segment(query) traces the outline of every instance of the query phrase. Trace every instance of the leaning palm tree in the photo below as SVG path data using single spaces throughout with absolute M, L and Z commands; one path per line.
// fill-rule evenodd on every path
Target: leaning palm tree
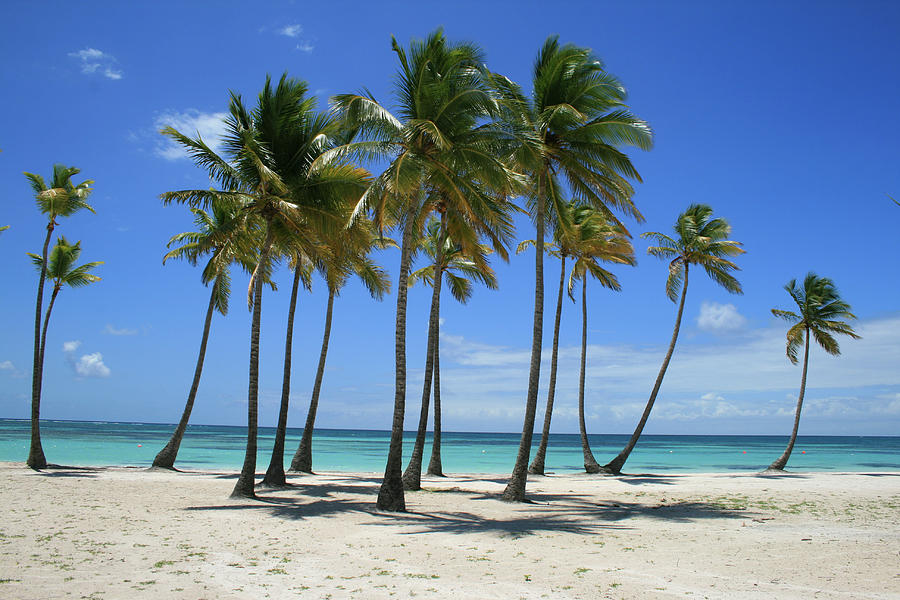
M 648 253 L 661 259 L 670 259 L 666 287 L 667 296 L 674 302 L 681 291 L 672 338 L 647 403 L 636 428 L 623 450 L 611 461 L 602 467 L 604 473 L 619 474 L 640 436 L 651 412 L 673 353 L 678 336 L 685 303 L 690 264 L 701 266 L 710 278 L 731 293 L 743 294 L 741 285 L 731 273 L 740 268 L 728 258 L 745 253 L 739 242 L 725 239 L 730 233 L 730 225 L 722 218 L 711 219 L 713 209 L 707 205 L 693 204 L 677 218 L 674 228 L 676 238 L 657 232 L 646 232 L 641 237 L 654 239 L 660 246 L 648 247 Z
M 427 224 L 425 234 L 417 244 L 429 259 L 429 264 L 411 274 L 409 280 L 410 284 L 420 281 L 433 286 L 432 298 L 426 347 L 426 363 L 419 423 L 411 457 L 402 479 L 407 490 L 421 490 L 421 474 L 432 384 L 433 380 L 435 401 L 433 445 L 432 456 L 428 469 L 428 474 L 443 475 L 440 455 L 441 427 L 440 386 L 437 359 L 439 353 L 440 301 L 442 282 L 445 276 L 452 295 L 459 302 L 466 303 L 472 294 L 472 281 L 479 281 L 490 289 L 497 289 L 496 275 L 488 264 L 487 255 L 492 251 L 485 245 L 479 245 L 473 257 L 465 255 L 462 248 L 447 236 L 440 220 L 432 217 Z
M 489 87 L 482 51 L 470 43 L 452 44 L 439 29 L 424 40 L 413 40 L 407 52 L 392 38 L 392 47 L 400 62 L 396 90 L 399 106 L 398 119 L 369 95 L 350 94 L 334 97 L 335 106 L 350 127 L 358 127 L 365 140 L 343 145 L 334 154 L 354 155 L 362 159 L 385 158 L 391 162 L 361 199 L 356 212 L 372 211 L 376 228 L 396 223 L 402 232 L 395 333 L 395 392 L 391 439 L 377 506 L 381 510 L 405 511 L 405 500 L 401 476 L 402 442 L 406 387 L 406 305 L 409 270 L 413 246 L 431 211 L 441 212 L 448 235 L 464 248 L 473 248 L 483 235 L 501 256 L 507 255 L 504 245 L 513 228 L 505 197 L 518 181 L 503 159 L 509 152 L 506 139 L 491 120 L 497 113 L 498 105 Z
M 619 223 L 612 211 L 619 211 L 640 221 L 642 217 L 632 201 L 633 189 L 628 179 L 641 180 L 627 155 L 618 149 L 622 146 L 634 146 L 646 150 L 652 147 L 652 134 L 648 124 L 631 114 L 625 105 L 626 91 L 618 79 L 606 72 L 602 63 L 590 50 L 569 44 L 560 46 L 557 36 L 551 36 L 544 43 L 533 68 L 533 96 L 527 99 L 517 84 L 498 76 L 494 78 L 495 85 L 504 98 L 510 130 L 518 133 L 527 132 L 516 156 L 518 165 L 530 178 L 527 203 L 536 227 L 535 280 L 535 300 L 531 357 L 522 434 L 516 460 L 502 499 L 509 501 L 525 501 L 525 487 L 535 419 L 540 372 L 543 319 L 543 279 L 544 231 L 564 202 L 563 181 L 567 183 L 575 200 L 598 209 L 613 223 Z
M 784 288 L 790 295 L 798 307 L 799 313 L 772 308 L 772 314 L 793 324 L 787 332 L 786 354 L 793 364 L 797 364 L 799 347 L 803 345 L 804 351 L 800 390 L 797 402 L 792 432 L 787 446 L 783 454 L 769 466 L 768 470 L 783 471 L 793 450 L 797 437 L 802 406 L 806 387 L 810 342 L 810 336 L 829 354 L 836 356 L 840 355 L 840 348 L 832 334 L 846 335 L 854 339 L 861 338 L 844 319 L 856 319 L 849 305 L 841 299 L 832 280 L 809 272 L 805 278 L 801 288 L 794 278 Z
M 307 96 L 307 83 L 284 76 L 274 88 L 269 77 L 252 112 L 246 108 L 240 95 L 232 92 L 223 147 L 228 159 L 219 156 L 199 138 L 191 138 L 169 127 L 162 131 L 184 146 L 197 164 L 207 170 L 211 179 L 227 191 L 185 190 L 163 194 L 162 201 L 186 203 L 194 207 L 205 207 L 213 198 L 225 196 L 245 203 L 245 210 L 261 221 L 263 241 L 260 246 L 257 265 L 251 276 L 248 291 L 248 304 L 252 310 L 248 396 L 248 435 L 244 462 L 232 496 L 254 497 L 257 438 L 259 347 L 263 276 L 271 266 L 273 244 L 295 236 L 314 253 L 314 231 L 336 226 L 332 213 L 340 200 L 333 195 L 344 184 L 356 189 L 365 175 L 357 169 L 344 165 L 323 164 L 314 178 L 307 167 L 319 144 L 327 144 L 327 137 L 308 138 L 309 120 L 318 118 L 314 111 L 315 99 Z M 335 186 L 322 185 L 326 180 Z
M 582 280 L 582 331 L 578 405 L 580 434 L 583 452 L 585 470 L 589 473 L 599 473 L 600 467 L 593 455 L 589 445 L 585 422 L 585 382 L 587 339 L 587 299 L 586 290 L 588 274 L 598 280 L 602 286 L 615 291 L 620 291 L 621 287 L 616 276 L 601 266 L 602 261 L 616 264 L 635 265 L 634 251 L 628 235 L 620 225 L 610 224 L 599 211 L 587 206 L 573 207 L 572 224 L 572 255 L 575 260 L 569 280 L 568 289 L 569 296 L 574 300 L 572 292 L 577 279 Z
M 186 260 L 194 266 L 202 256 L 211 255 L 201 274 L 201 280 L 204 285 L 211 285 L 210 296 L 204 322 L 198 357 L 189 393 L 180 419 L 170 439 L 154 458 L 152 467 L 173 469 L 182 440 L 188 424 L 199 387 L 213 314 L 217 311 L 224 316 L 227 312 L 231 287 L 230 264 L 237 262 L 250 272 L 255 264 L 254 251 L 254 228 L 248 221 L 242 205 L 228 197 L 217 201 L 212 201 L 209 212 L 196 208 L 191 209 L 197 231 L 181 233 L 172 237 L 166 246 L 172 249 L 163 256 L 163 263 L 174 258 Z
M 92 262 L 78 266 L 74 266 L 81 253 L 81 241 L 71 244 L 64 236 L 60 236 L 49 255 L 46 265 L 46 274 L 53 284 L 53 290 L 44 316 L 40 342 L 39 359 L 42 369 L 49 321 L 56 299 L 64 285 L 72 288 L 83 287 L 102 279 L 89 271 L 104 263 L 100 261 Z M 28 253 L 39 272 L 44 266 L 43 257 L 39 255 Z
M 71 178 L 80 172 L 79 168 L 55 164 L 51 181 L 49 186 L 40 175 L 26 172 L 25 176 L 29 179 L 39 210 L 48 217 L 47 230 L 41 256 L 41 266 L 37 294 L 35 314 L 31 420 L 31 441 L 29 453 L 26 463 L 32 469 L 42 469 L 48 465 L 41 445 L 39 423 L 42 380 L 42 361 L 40 357 L 42 301 L 46 275 L 48 250 L 51 236 L 57 224 L 56 218 L 70 216 L 81 209 L 94 210 L 86 201 L 92 190 L 93 180 L 86 180 L 78 184 L 72 183 Z
M 360 217 L 348 227 L 337 232 L 325 242 L 328 250 L 319 259 L 317 269 L 325 280 L 328 290 L 324 331 L 318 364 L 306 420 L 300 442 L 291 462 L 290 471 L 313 473 L 312 442 L 329 344 L 335 299 L 346 284 L 351 275 L 356 275 L 374 298 L 380 301 L 390 289 L 390 281 L 387 273 L 370 258 L 371 249 L 397 245 L 393 241 L 376 235 L 368 219 Z

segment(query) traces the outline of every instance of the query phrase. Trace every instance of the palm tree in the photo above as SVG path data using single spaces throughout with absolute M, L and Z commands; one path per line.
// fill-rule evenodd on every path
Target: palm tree
M 68 286 L 73 288 L 85 286 L 102 279 L 89 271 L 104 263 L 102 261 L 86 263 L 79 266 L 74 266 L 80 255 L 81 251 L 80 240 L 72 245 L 64 236 L 60 236 L 49 255 L 46 265 L 46 274 L 53 283 L 51 298 L 44 316 L 40 342 L 39 357 L 40 364 L 42 370 L 49 321 L 56 299 L 63 286 Z M 39 271 L 43 269 L 45 265 L 42 256 L 28 253 Z
M 579 382 L 579 423 L 585 470 L 589 473 L 599 473 L 600 468 L 591 451 L 586 433 L 584 404 L 587 338 L 587 312 L 586 287 L 588 275 L 594 276 L 602 286 L 620 292 L 621 287 L 616 276 L 600 266 L 600 261 L 634 266 L 636 264 L 633 248 L 627 234 L 620 225 L 609 224 L 601 212 L 587 206 L 578 206 L 572 208 L 572 255 L 575 260 L 569 280 L 568 289 L 569 297 L 574 299 L 572 293 L 575 282 L 580 278 L 582 282 L 582 323 L 581 356 Z
M 566 258 L 579 256 L 579 247 L 596 234 L 598 227 L 604 228 L 608 227 L 602 216 L 588 207 L 578 205 L 573 201 L 560 206 L 554 226 L 554 242 L 545 244 L 545 250 L 549 255 L 560 258 L 561 262 L 554 327 L 548 395 L 541 437 L 535 456 L 527 472 L 533 474 L 544 474 L 546 455 L 555 396 L 558 359 L 558 343 L 563 301 L 563 292 L 566 286 Z M 525 240 L 518 245 L 517 254 L 536 244 L 535 240 Z M 574 268 L 569 280 L 569 296 L 572 297 L 571 290 L 576 277 Z
M 41 338 L 41 316 L 43 308 L 43 293 L 46 276 L 48 249 L 51 236 L 57 224 L 56 218 L 70 216 L 79 210 L 84 209 L 95 212 L 86 201 L 92 190 L 93 180 L 86 180 L 78 184 L 72 183 L 71 178 L 81 171 L 75 167 L 67 167 L 61 164 L 54 164 L 51 182 L 48 186 L 40 175 L 26 172 L 25 176 L 29 179 L 39 210 L 48 216 L 47 231 L 41 255 L 42 259 L 37 294 L 35 314 L 31 425 L 31 444 L 26 465 L 35 470 L 46 468 L 47 462 L 41 445 L 39 423 L 43 364 L 40 356 Z
M 501 256 L 507 255 L 503 244 L 513 230 L 505 198 L 517 181 L 503 159 L 509 152 L 506 139 L 491 120 L 497 113 L 498 105 L 489 87 L 482 51 L 470 43 L 451 44 L 439 29 L 423 41 L 413 39 L 407 52 L 392 37 L 392 46 L 400 62 L 396 92 L 399 103 L 399 119 L 368 95 L 350 94 L 334 97 L 335 105 L 350 126 L 359 128 L 366 140 L 344 145 L 334 151 L 336 155 L 354 155 L 363 159 L 385 157 L 391 162 L 363 196 L 356 210 L 359 214 L 371 208 L 377 228 L 396 223 L 402 231 L 400 267 L 395 328 L 395 392 L 391 439 L 384 476 L 376 505 L 381 510 L 405 511 L 405 501 L 401 476 L 402 443 L 406 385 L 406 299 L 412 248 L 430 212 L 441 212 L 447 234 L 465 249 L 477 245 L 480 236 L 486 237 Z
M 318 269 L 325 280 L 328 288 L 328 296 L 322 345 L 306 420 L 300 442 L 291 462 L 290 471 L 312 473 L 312 440 L 330 338 L 334 301 L 352 273 L 356 274 L 374 298 L 381 300 L 390 289 L 390 281 L 387 274 L 368 256 L 371 249 L 376 247 L 383 248 L 389 245 L 397 246 L 391 239 L 376 237 L 370 221 L 364 217 L 360 217 L 327 241 L 328 252 L 318 261 Z
M 302 121 L 298 126 L 298 140 L 303 157 L 294 167 L 302 170 L 305 176 L 295 193 L 308 196 L 303 203 L 312 207 L 320 196 L 326 196 L 332 199 L 330 206 L 330 221 L 302 231 L 286 240 L 291 246 L 287 252 L 292 258 L 295 273 L 289 310 L 285 347 L 282 394 L 274 444 L 269 466 L 261 484 L 271 487 L 287 486 L 284 468 L 284 452 L 290 395 L 292 342 L 294 313 L 296 307 L 298 283 L 302 277 L 306 289 L 311 289 L 311 272 L 315 263 L 325 261 L 330 250 L 325 240 L 343 229 L 349 218 L 349 212 L 362 194 L 369 180 L 368 172 L 350 165 L 331 163 L 328 170 L 312 170 L 313 163 L 326 151 L 347 140 L 344 123 L 332 112 L 320 112 L 313 118 Z M 335 169 L 347 168 L 355 178 L 352 183 L 349 179 L 333 177 Z
M 232 496 L 254 497 L 257 437 L 259 346 L 263 276 L 271 266 L 271 251 L 276 240 L 285 245 L 287 239 L 296 237 L 305 244 L 314 247 L 314 232 L 335 226 L 333 215 L 340 199 L 333 196 L 344 186 L 358 188 L 366 174 L 350 166 L 324 163 L 313 178 L 307 166 L 319 153 L 319 146 L 327 143 L 327 136 L 306 137 L 316 127 L 308 122 L 323 118 L 314 113 L 315 99 L 307 96 L 307 83 L 283 76 L 275 88 L 268 77 L 254 110 L 249 112 L 238 94 L 232 92 L 223 147 L 230 160 L 220 157 L 199 138 L 190 138 L 169 127 L 162 132 L 185 146 L 196 163 L 209 171 L 209 177 L 227 191 L 185 190 L 163 194 L 162 201 L 186 203 L 194 207 L 206 206 L 215 197 L 232 197 L 245 203 L 245 211 L 262 222 L 263 240 L 248 291 L 248 304 L 252 309 L 248 398 L 248 436 L 243 466 Z
M 442 282 L 445 275 L 452 295 L 461 303 L 466 303 L 472 294 L 471 280 L 478 280 L 490 289 L 497 289 L 496 276 L 487 263 L 487 254 L 492 251 L 486 245 L 479 246 L 475 255 L 471 257 L 465 255 L 462 248 L 447 236 L 440 220 L 432 217 L 427 224 L 425 233 L 418 245 L 430 260 L 429 264 L 411 274 L 409 280 L 411 284 L 420 281 L 431 284 L 433 289 L 426 349 L 426 362 L 420 415 L 416 438 L 410 460 L 402 478 L 405 488 L 409 490 L 421 490 L 421 473 L 428 417 L 430 396 L 433 377 L 435 398 L 435 422 L 432 457 L 428 470 L 429 474 L 442 476 L 442 466 L 440 456 L 440 387 L 437 360 L 439 352 L 440 302 Z
M 840 355 L 840 348 L 832 334 L 843 334 L 855 339 L 861 339 L 844 319 L 856 319 L 849 305 L 841 299 L 832 280 L 809 272 L 805 278 L 801 289 L 794 278 L 783 288 L 789 293 L 799 309 L 799 313 L 772 308 L 772 314 L 793 324 L 787 332 L 786 354 L 793 365 L 798 363 L 798 351 L 802 343 L 804 351 L 800 390 L 798 397 L 792 432 L 787 446 L 783 454 L 769 466 L 768 470 L 783 471 L 791 454 L 797 437 L 802 406 L 805 392 L 810 343 L 810 336 L 829 354 L 835 356 Z
M 185 259 L 195 266 L 201 257 L 207 254 L 211 255 L 202 272 L 201 279 L 204 285 L 212 284 L 196 366 L 183 413 L 170 439 L 154 458 L 152 467 L 174 469 L 174 464 L 191 414 L 202 373 L 212 317 L 215 311 L 227 315 L 231 284 L 229 269 L 231 262 L 239 262 L 247 271 L 252 271 L 255 260 L 252 235 L 242 205 L 233 203 L 230 199 L 211 202 L 210 213 L 198 208 L 191 209 L 197 231 L 177 234 L 169 240 L 167 247 L 172 249 L 163 256 L 163 263 L 172 258 Z
M 552 223 L 564 200 L 562 179 L 566 181 L 575 200 L 601 211 L 612 223 L 619 224 L 612 211 L 616 209 L 641 221 L 642 217 L 632 201 L 633 190 L 627 179 L 641 180 L 628 157 L 617 148 L 626 145 L 648 150 L 652 145 L 652 134 L 648 125 L 627 111 L 625 89 L 615 77 L 605 71 L 602 63 L 590 50 L 569 44 L 560 45 L 557 36 L 551 36 L 545 42 L 534 65 L 532 98 L 526 98 L 517 84 L 498 76 L 493 79 L 504 100 L 511 131 L 527 133 L 517 155 L 517 162 L 529 177 L 528 207 L 536 226 L 535 283 L 535 301 L 531 358 L 523 428 L 516 460 L 502 499 L 509 501 L 525 501 L 525 487 L 535 419 L 540 371 L 543 319 L 543 276 L 544 234 L 547 223 Z
M 657 232 L 645 232 L 641 237 L 653 239 L 661 245 L 648 248 L 648 253 L 661 259 L 670 259 L 666 287 L 667 296 L 674 302 L 681 291 L 672 338 L 645 408 L 636 428 L 623 450 L 611 461 L 602 467 L 604 473 L 618 474 L 635 446 L 649 417 L 673 353 L 679 332 L 687 292 L 689 268 L 691 264 L 702 266 L 710 278 L 731 293 L 743 294 L 741 286 L 731 272 L 740 269 L 735 263 L 727 259 L 745 253 L 739 242 L 725 239 L 730 233 L 730 225 L 722 218 L 711 219 L 713 209 L 707 205 L 693 204 L 677 218 L 674 228 L 676 238 Z

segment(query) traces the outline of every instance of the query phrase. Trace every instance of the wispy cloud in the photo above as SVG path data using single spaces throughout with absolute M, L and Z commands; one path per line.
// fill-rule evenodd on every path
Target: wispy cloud
M 121 328 L 123 329 L 117 329 L 111 324 L 106 324 L 106 325 L 102 333 L 115 336 L 128 336 L 137 335 L 138 331 L 133 329 Z
M 277 33 L 281 35 L 293 38 L 298 38 L 303 31 L 301 25 L 297 24 L 291 24 L 282 27 L 277 30 Z
M 63 349 L 67 362 L 79 377 L 104 378 L 111 376 L 111 371 L 105 364 L 101 353 L 97 352 L 83 355 L 79 357 L 76 356 L 76 352 L 81 345 L 81 341 L 72 341 L 64 342 Z
M 76 59 L 79 63 L 83 74 L 90 75 L 99 75 L 112 80 L 118 80 L 123 78 L 123 71 L 117 67 L 117 61 L 115 57 L 98 49 L 92 48 L 86 48 L 79 51 L 69 53 L 69 56 Z
M 314 46 L 308 41 L 300 41 L 295 47 L 295 49 L 305 53 L 310 53 L 314 50 Z
M 651 421 L 672 423 L 689 422 L 708 430 L 726 422 L 743 431 L 766 431 L 793 415 L 801 372 L 785 358 L 785 328 L 779 325 L 746 331 L 738 338 L 730 337 L 728 343 L 686 339 L 680 341 L 666 375 Z M 900 316 L 860 322 L 856 328 L 862 340 L 844 340 L 841 357 L 832 357 L 815 347 L 811 353 L 804 418 L 825 424 L 827 419 L 840 419 L 837 429 L 849 418 L 859 422 L 900 424 L 900 346 Z M 528 377 L 529 353 L 528 349 L 494 345 L 442 333 L 441 344 L 443 394 L 451 427 L 454 419 L 477 428 L 478 419 L 492 418 L 492 427 L 511 428 L 520 427 Z M 643 409 L 666 349 L 662 345 L 647 347 L 624 345 L 589 345 L 586 378 L 590 420 L 595 431 L 625 430 L 633 425 Z M 560 348 L 556 403 L 554 424 L 573 431 L 577 405 L 580 347 L 573 346 Z M 550 352 L 546 347 L 543 353 L 541 403 L 545 399 Z
M 15 371 L 15 367 L 11 361 L 7 360 L 6 361 L 0 362 L 0 371 Z
M 168 111 L 161 114 L 156 118 L 154 124 L 157 131 L 165 127 L 169 126 L 188 136 L 200 136 L 203 140 L 213 151 L 218 152 L 221 146 L 221 139 L 225 131 L 225 125 L 224 120 L 227 115 L 223 112 L 206 113 L 192 108 L 182 111 Z M 168 160 L 177 160 L 189 157 L 181 145 L 167 137 L 160 140 L 155 150 L 156 155 Z
M 733 304 L 720 304 L 713 302 L 703 302 L 701 306 L 699 315 L 697 319 L 697 324 L 700 329 L 714 333 L 722 333 L 731 332 L 742 329 L 746 324 L 746 318 L 741 315 Z

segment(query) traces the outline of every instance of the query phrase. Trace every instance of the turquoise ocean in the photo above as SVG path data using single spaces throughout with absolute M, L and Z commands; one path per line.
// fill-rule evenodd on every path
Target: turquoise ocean
M 644 435 L 626 465 L 626 473 L 752 472 L 762 470 L 783 452 L 788 436 L 686 435 Z M 41 421 L 42 445 L 49 463 L 78 466 L 148 466 L 172 433 L 174 425 L 137 423 L 58 421 Z M 900 437 L 852 436 L 800 436 L 788 465 L 790 471 L 900 471 Z M 383 472 L 390 434 L 386 431 L 321 429 L 314 433 L 313 464 L 316 471 Z M 445 473 L 479 473 L 506 474 L 512 470 L 519 442 L 520 434 L 444 432 L 442 438 L 442 459 Z M 239 470 L 243 462 L 246 427 L 190 425 L 181 447 L 176 466 L 183 469 L 214 470 Z M 583 458 L 578 434 L 551 434 L 546 462 L 547 472 L 565 473 L 582 471 Z M 30 425 L 27 420 L 0 419 L 0 461 L 25 462 L 29 447 Z M 596 459 L 602 464 L 614 457 L 628 439 L 628 435 L 592 435 L 588 437 Z M 262 427 L 259 431 L 258 470 L 264 471 L 268 464 L 274 437 L 274 428 Z M 285 455 L 288 464 L 297 447 L 302 430 L 289 427 Z M 408 457 L 415 435 L 412 431 L 404 435 L 404 454 Z M 427 466 L 432 442 L 429 434 L 423 463 Z M 534 436 L 535 450 L 540 436 Z

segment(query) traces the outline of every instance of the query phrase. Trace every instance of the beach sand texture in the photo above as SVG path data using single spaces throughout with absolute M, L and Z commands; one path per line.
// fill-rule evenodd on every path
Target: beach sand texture
M 34 473 L 19 463 L 0 463 L 0 599 L 86 598 L 97 599 L 139 598 L 216 599 L 243 598 L 447 598 L 483 599 L 552 598 L 900 598 L 900 473 L 814 473 L 771 477 L 748 474 L 633 476 L 610 478 L 581 475 L 530 477 L 531 504 L 507 504 L 498 499 L 506 478 L 479 475 L 423 479 L 424 491 L 407 493 L 408 514 L 380 514 L 373 509 L 380 475 L 336 473 L 289 477 L 293 488 L 260 491 L 260 501 L 228 500 L 236 473 L 171 473 L 131 468 L 65 469 Z

